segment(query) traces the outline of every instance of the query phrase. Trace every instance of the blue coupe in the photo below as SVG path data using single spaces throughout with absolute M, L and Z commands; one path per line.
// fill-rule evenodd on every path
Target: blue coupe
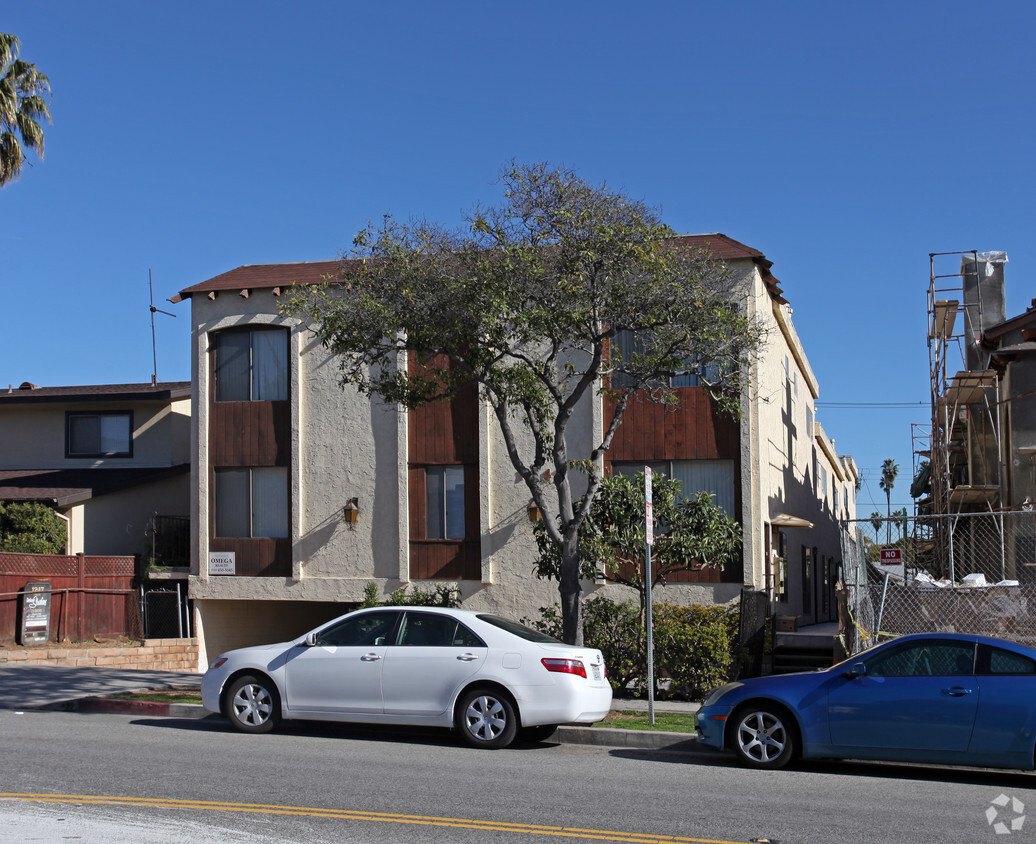
M 696 716 L 699 738 L 705 746 L 733 751 L 744 764 L 763 769 L 780 769 L 793 758 L 847 758 L 977 766 L 1031 770 L 1036 764 L 1036 650 L 1003 640 L 972 634 L 908 634 L 820 671 L 755 678 L 727 684 L 711 693 Z

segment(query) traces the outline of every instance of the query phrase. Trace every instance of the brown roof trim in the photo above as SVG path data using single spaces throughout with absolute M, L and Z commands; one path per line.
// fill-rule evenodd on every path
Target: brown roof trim
M 6 390 L 0 390 L 0 404 L 21 404 L 65 402 L 160 401 L 168 402 L 173 400 L 191 397 L 191 382 L 187 381 L 131 384 L 66 386 L 56 387 L 34 387 L 30 389 L 22 389 L 11 387 Z
M 199 293 L 215 294 L 222 291 L 233 291 L 236 295 L 252 289 L 286 288 L 296 284 L 320 284 L 338 276 L 341 260 L 275 264 L 244 265 L 184 289 L 168 300 L 177 303 Z M 719 232 L 706 234 L 681 235 L 671 239 L 676 244 L 709 249 L 716 257 L 726 261 L 747 259 L 755 262 L 772 296 L 782 304 L 786 304 L 777 280 L 770 271 L 772 264 L 763 253 Z
M 268 288 L 289 287 L 294 284 L 320 284 L 338 275 L 340 260 L 276 264 L 244 265 L 187 288 L 168 300 L 177 303 L 197 293 L 228 291 L 239 293 L 243 290 L 255 288 L 264 289 Z

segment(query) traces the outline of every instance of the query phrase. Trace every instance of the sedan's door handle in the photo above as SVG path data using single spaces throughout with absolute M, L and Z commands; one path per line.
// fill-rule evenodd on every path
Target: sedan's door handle
M 382 658 L 379 654 L 375 653 L 369 653 L 361 656 L 361 661 L 370 662 L 377 661 Z
M 943 689 L 942 693 L 949 696 L 960 697 L 971 694 L 971 689 L 960 687 L 952 687 L 947 689 Z
M 457 659 L 461 661 L 473 661 L 478 659 L 478 656 L 468 653 L 457 655 Z

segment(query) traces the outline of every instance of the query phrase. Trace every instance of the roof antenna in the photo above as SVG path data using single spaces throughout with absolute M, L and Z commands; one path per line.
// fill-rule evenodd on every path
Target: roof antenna
M 161 310 L 155 307 L 153 301 L 153 288 L 151 270 L 149 267 L 149 289 L 151 320 L 151 325 L 153 352 L 153 365 L 152 386 L 157 386 L 157 355 L 154 313 L 161 313 L 175 318 L 176 315 L 166 311 Z

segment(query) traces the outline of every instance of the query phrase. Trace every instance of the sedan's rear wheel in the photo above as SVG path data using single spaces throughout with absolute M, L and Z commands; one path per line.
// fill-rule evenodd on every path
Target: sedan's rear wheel
M 517 730 L 517 718 L 513 704 L 506 696 L 492 689 L 476 688 L 464 694 L 459 701 L 455 718 L 455 726 L 466 743 L 474 747 L 493 749 L 507 747 L 514 740 Z
M 265 733 L 272 729 L 278 718 L 278 700 L 276 688 L 268 678 L 243 675 L 233 682 L 228 688 L 224 697 L 224 713 L 233 726 L 240 731 L 251 733 Z
M 757 704 L 740 709 L 734 716 L 734 730 L 732 736 L 733 749 L 742 762 L 752 767 L 766 769 L 778 769 L 784 767 L 795 753 L 795 735 L 793 726 L 785 713 L 776 707 L 765 704 Z

